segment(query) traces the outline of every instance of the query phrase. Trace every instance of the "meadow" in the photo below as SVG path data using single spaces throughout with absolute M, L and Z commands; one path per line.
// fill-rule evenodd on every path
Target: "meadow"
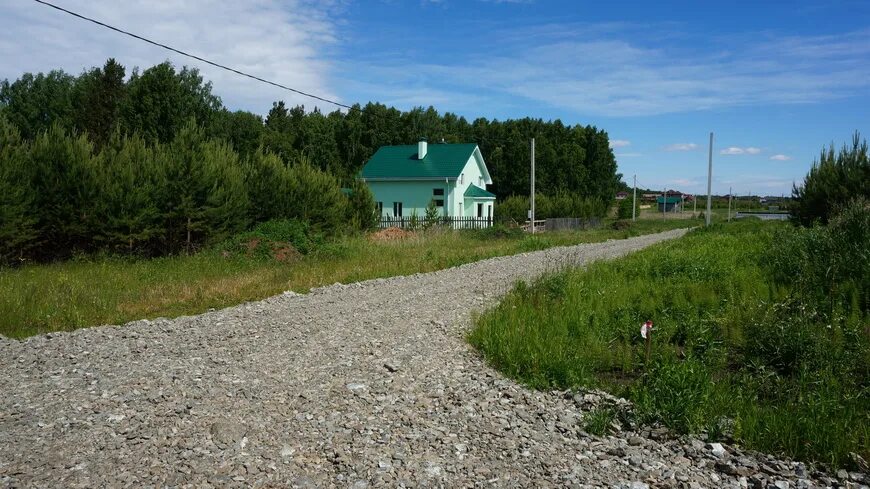
M 512 378 L 538 389 L 600 388 L 632 400 L 638 421 L 664 424 L 678 433 L 695 433 L 712 440 L 734 441 L 749 448 L 821 463 L 828 467 L 855 467 L 850 451 L 870 460 L 870 322 L 868 318 L 868 219 L 866 210 L 858 209 L 847 223 L 808 229 L 794 228 L 790 224 L 742 220 L 693 231 L 680 240 L 657 245 L 624 258 L 549 275 L 532 284 L 519 283 L 499 306 L 481 316 L 468 339 L 490 363 Z M 589 431 L 604 434 L 615 413 L 603 410 L 588 417 Z M 654 321 L 648 362 L 640 332 L 641 322 Z
M 488 231 L 422 231 L 409 238 L 392 241 L 375 241 L 363 234 L 340 236 L 313 245 L 303 254 L 292 254 L 279 261 L 269 253 L 228 253 L 220 245 L 196 254 L 148 259 L 85 257 L 54 264 L 28 264 L 15 268 L 0 268 L 0 335 L 21 338 L 36 334 L 104 324 L 118 324 L 137 319 L 188 315 L 259 299 L 290 290 L 302 293 L 319 286 L 438 270 L 486 258 L 566 245 L 620 238 L 688 226 L 685 222 L 659 221 L 639 221 L 626 229 L 614 230 L 609 224 L 597 229 L 528 235 L 517 230 L 495 229 Z

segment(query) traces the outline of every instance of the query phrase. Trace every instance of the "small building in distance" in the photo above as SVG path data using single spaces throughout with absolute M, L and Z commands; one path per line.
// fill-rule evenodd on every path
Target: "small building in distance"
M 681 200 L 681 195 L 669 195 L 666 197 L 660 194 L 656 199 L 658 207 L 658 212 L 677 212 L 680 210 Z

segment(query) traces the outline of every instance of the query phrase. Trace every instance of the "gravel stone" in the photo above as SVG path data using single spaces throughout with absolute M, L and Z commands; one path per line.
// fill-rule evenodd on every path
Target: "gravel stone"
M 546 272 L 619 256 L 686 233 L 677 231 L 495 258 L 431 273 L 322 287 L 303 295 L 287 292 L 264 300 L 172 320 L 162 318 L 32 337 L 22 341 L 0 339 L 0 448 L 0 487 L 473 487 L 741 487 L 770 480 L 797 482 L 788 463 L 729 447 L 722 457 L 740 456 L 739 467 L 751 469 L 750 478 L 718 473 L 698 439 L 673 437 L 660 428 L 620 425 L 618 435 L 599 437 L 583 432 L 583 414 L 603 405 L 620 410 L 630 410 L 629 402 L 599 391 L 541 392 L 524 388 L 494 370 L 464 341 L 474 314 L 494 305 L 519 280 L 532 280 Z M 823 474 L 810 469 L 806 487 L 820 487 Z M 776 471 L 775 478 L 759 473 L 759 467 Z

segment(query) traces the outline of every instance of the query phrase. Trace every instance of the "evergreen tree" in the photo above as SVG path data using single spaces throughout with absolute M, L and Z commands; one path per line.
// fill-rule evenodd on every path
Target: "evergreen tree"
M 819 159 L 815 162 L 801 185 L 795 185 L 793 189 L 793 203 L 789 211 L 797 222 L 808 227 L 817 221 L 826 224 L 839 208 L 844 207 L 848 202 L 859 198 L 870 199 L 870 157 L 866 140 L 861 141 L 860 134 L 855 132 L 851 147 L 844 145 L 837 154 L 832 144 L 828 149 L 823 149 Z
M 30 146 L 31 182 L 36 213 L 41 255 L 48 258 L 69 256 L 73 251 L 88 251 L 92 244 L 92 230 L 97 228 L 93 204 L 100 191 L 95 178 L 93 147 L 86 137 L 70 135 L 58 124 L 36 137 Z
M 109 58 L 102 69 L 96 68 L 78 78 L 74 92 L 73 102 L 75 126 L 81 131 L 87 133 L 98 149 L 108 141 L 119 122 L 120 109 L 124 100 L 126 89 L 125 80 L 125 68 L 116 62 L 114 58 Z
M 27 173 L 28 167 L 28 151 L 25 143 L 21 139 L 16 128 L 7 121 L 5 117 L 0 116 L 0 264 L 9 263 L 21 258 L 34 246 L 37 235 L 33 204 L 33 191 L 30 185 L 31 178 Z
M 159 185 L 159 172 L 155 162 L 154 149 L 146 144 L 143 138 L 137 135 L 123 137 L 117 130 L 110 139 L 99 157 L 98 174 L 96 179 L 101 190 L 97 199 L 96 209 L 102 229 L 95 236 L 105 246 L 111 249 L 128 253 L 141 252 L 152 255 L 156 250 L 154 241 L 164 234 L 156 198 Z

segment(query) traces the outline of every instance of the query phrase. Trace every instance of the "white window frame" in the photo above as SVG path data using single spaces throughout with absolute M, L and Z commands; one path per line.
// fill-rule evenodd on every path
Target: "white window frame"
M 393 217 L 403 217 L 403 203 L 399 201 L 394 201 L 393 204 Z

